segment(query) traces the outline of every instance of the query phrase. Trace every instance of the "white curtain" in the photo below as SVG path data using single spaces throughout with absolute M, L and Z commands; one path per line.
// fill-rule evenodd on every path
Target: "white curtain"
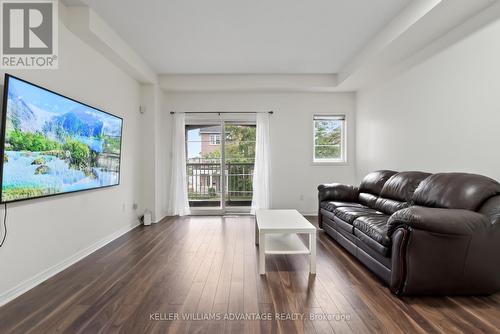
M 186 164 L 185 129 L 185 114 L 181 113 L 175 113 L 173 116 L 174 119 L 172 131 L 172 156 L 171 177 L 169 203 L 169 215 L 177 215 L 182 216 L 190 214 L 187 189 Z
M 253 215 L 257 209 L 266 209 L 270 208 L 270 124 L 270 117 L 269 113 L 258 113 L 256 116 L 256 137 L 255 162 L 253 180 L 253 194 L 251 212 Z

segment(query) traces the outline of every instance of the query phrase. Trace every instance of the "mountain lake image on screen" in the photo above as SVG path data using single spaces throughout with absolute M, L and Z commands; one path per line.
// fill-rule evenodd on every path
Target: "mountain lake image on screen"
M 1 202 L 9 202 L 117 185 L 120 179 L 120 167 L 122 119 L 11 76 L 6 76 L 5 84 L 3 124 L 4 130 Z

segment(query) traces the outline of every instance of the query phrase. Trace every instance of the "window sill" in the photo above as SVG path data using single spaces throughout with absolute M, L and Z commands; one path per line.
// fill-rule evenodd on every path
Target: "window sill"
M 347 161 L 313 161 L 311 164 L 314 166 L 348 166 L 351 164 Z

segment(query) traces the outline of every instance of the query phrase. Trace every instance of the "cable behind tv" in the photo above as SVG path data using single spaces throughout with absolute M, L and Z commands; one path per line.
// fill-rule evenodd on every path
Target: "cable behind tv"
M 3 235 L 2 239 L 0 243 L 0 246 L 1 248 L 4 244 L 6 239 L 7 233 L 7 223 L 6 225 L 7 219 L 7 203 L 4 203 L 4 215 L 3 224 L 4 228 L 3 229 Z

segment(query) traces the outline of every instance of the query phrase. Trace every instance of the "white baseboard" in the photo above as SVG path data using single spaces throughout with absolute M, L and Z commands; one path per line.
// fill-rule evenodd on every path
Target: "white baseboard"
M 33 288 L 60 272 L 77 262 L 94 252 L 128 232 L 140 225 L 138 222 L 133 225 L 128 227 L 125 227 L 100 240 L 86 248 L 76 253 L 59 263 L 47 269 L 7 291 L 1 294 L 0 295 L 0 306 L 4 305 L 9 302 Z
M 159 219 L 155 219 L 155 223 L 159 223 L 161 221 L 165 218 L 169 216 L 166 214 L 162 214 L 162 217 Z

